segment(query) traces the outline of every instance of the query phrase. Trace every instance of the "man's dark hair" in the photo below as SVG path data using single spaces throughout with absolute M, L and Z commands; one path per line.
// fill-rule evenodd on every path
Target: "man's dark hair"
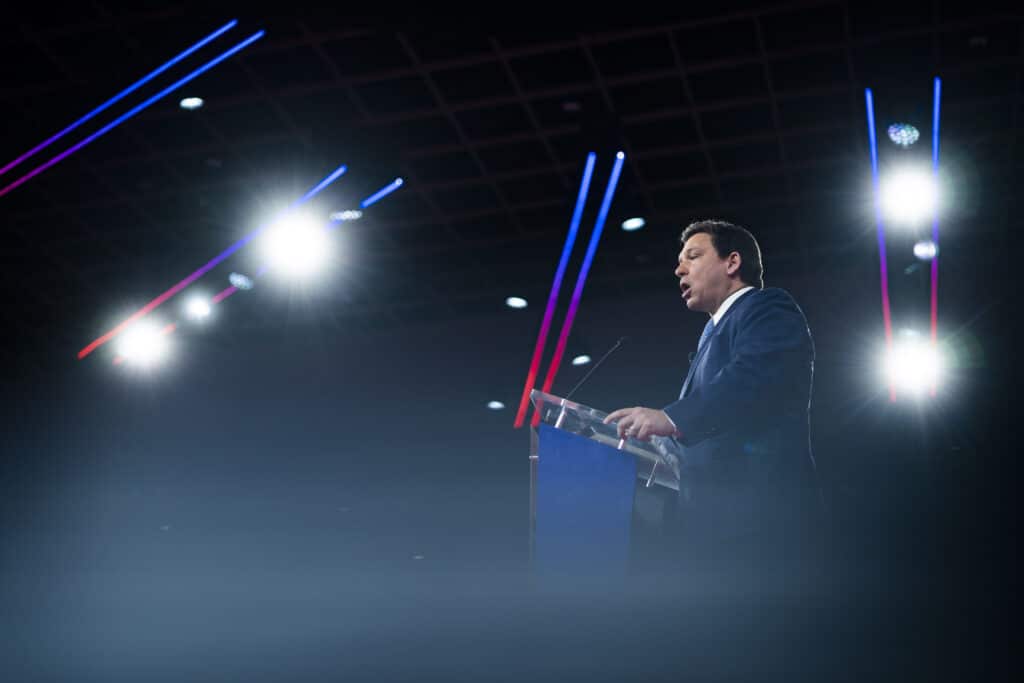
M 763 268 L 760 248 L 755 238 L 748 230 L 728 222 L 719 220 L 702 220 L 692 223 L 683 230 L 680 239 L 680 245 L 684 245 L 689 238 L 698 233 L 708 233 L 719 258 L 724 259 L 734 251 L 739 253 L 741 260 L 739 275 L 741 281 L 748 285 L 763 288 Z

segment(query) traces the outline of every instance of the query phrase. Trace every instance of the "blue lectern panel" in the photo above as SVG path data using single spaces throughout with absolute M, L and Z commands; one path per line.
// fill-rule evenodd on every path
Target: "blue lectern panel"
M 625 575 L 629 557 L 630 532 L 637 467 L 632 456 L 615 449 L 542 424 L 539 433 L 536 496 L 536 525 L 534 539 L 535 569 L 545 573 L 603 576 Z

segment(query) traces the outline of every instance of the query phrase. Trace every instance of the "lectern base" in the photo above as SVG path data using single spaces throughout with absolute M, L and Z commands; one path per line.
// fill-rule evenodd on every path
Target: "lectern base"
M 558 575 L 623 577 L 629 565 L 635 489 L 637 481 L 636 466 L 632 457 L 609 446 L 600 445 L 543 424 L 539 428 L 540 450 L 542 454 L 537 463 L 533 544 L 533 568 L 540 573 Z

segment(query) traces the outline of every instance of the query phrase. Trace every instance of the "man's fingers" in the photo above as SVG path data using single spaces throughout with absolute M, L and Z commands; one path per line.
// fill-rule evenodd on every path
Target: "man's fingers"
M 604 418 L 603 423 L 608 424 L 622 417 L 625 413 L 627 409 L 619 409 L 610 413 Z
M 633 415 L 629 415 L 618 422 L 618 433 L 620 437 L 629 435 L 634 428 L 635 424 L 635 418 Z
M 605 425 L 617 421 L 617 432 L 620 438 L 628 436 L 640 440 L 647 440 L 653 432 L 653 428 L 644 412 L 646 409 L 638 407 L 630 407 L 616 410 L 608 414 L 603 421 Z
M 603 422 L 606 424 L 620 419 L 626 416 L 631 414 L 634 408 L 622 408 L 624 409 L 619 409 L 612 412 L 607 415 Z
M 655 433 L 655 425 L 648 420 L 647 420 L 638 428 L 636 438 L 642 441 L 648 441 Z

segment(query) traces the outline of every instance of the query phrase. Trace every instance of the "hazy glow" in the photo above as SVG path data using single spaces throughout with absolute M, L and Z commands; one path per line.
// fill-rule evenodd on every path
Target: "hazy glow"
M 913 250 L 915 257 L 923 261 L 930 261 L 936 257 L 938 253 L 938 247 L 932 240 L 923 240 L 915 243 Z
M 161 323 L 149 320 L 141 320 L 132 325 L 118 340 L 117 351 L 128 363 L 142 367 L 151 367 L 166 358 L 170 346 L 168 336 L 163 333 Z
M 188 317 L 193 320 L 200 321 L 207 318 L 210 314 L 212 309 L 209 300 L 205 297 L 198 295 L 194 295 L 187 300 L 185 304 L 185 312 Z
M 202 107 L 204 104 L 204 100 L 199 97 L 187 97 L 180 100 L 179 105 L 182 109 L 189 110 L 195 110 Z
M 508 307 L 516 309 L 522 309 L 527 307 L 528 303 L 526 299 L 520 297 L 514 296 L 506 298 L 505 302 Z
M 492 410 L 501 410 L 505 408 L 505 404 L 500 401 L 493 400 L 487 403 L 487 407 Z
M 941 354 L 935 344 L 911 331 L 904 331 L 895 342 L 893 349 L 885 357 L 883 367 L 886 381 L 896 387 L 897 392 L 909 393 L 916 396 L 937 385 L 942 378 L 944 367 L 944 362 Z
M 328 234 L 322 225 L 306 212 L 292 211 L 287 213 L 266 230 L 260 239 L 262 255 L 271 268 L 289 277 L 302 278 L 313 276 L 323 269 L 330 257 L 331 245 Z
M 572 361 L 572 365 L 576 366 L 580 366 L 588 364 L 591 362 L 591 356 L 584 354 L 575 357 Z
M 621 228 L 625 231 L 633 231 L 638 230 L 644 227 L 646 223 L 644 218 L 640 217 L 633 217 L 623 221 Z
M 926 169 L 902 168 L 889 173 L 881 181 L 881 205 L 886 218 L 894 224 L 915 224 L 931 218 L 935 215 L 938 202 L 938 191 L 933 174 Z

